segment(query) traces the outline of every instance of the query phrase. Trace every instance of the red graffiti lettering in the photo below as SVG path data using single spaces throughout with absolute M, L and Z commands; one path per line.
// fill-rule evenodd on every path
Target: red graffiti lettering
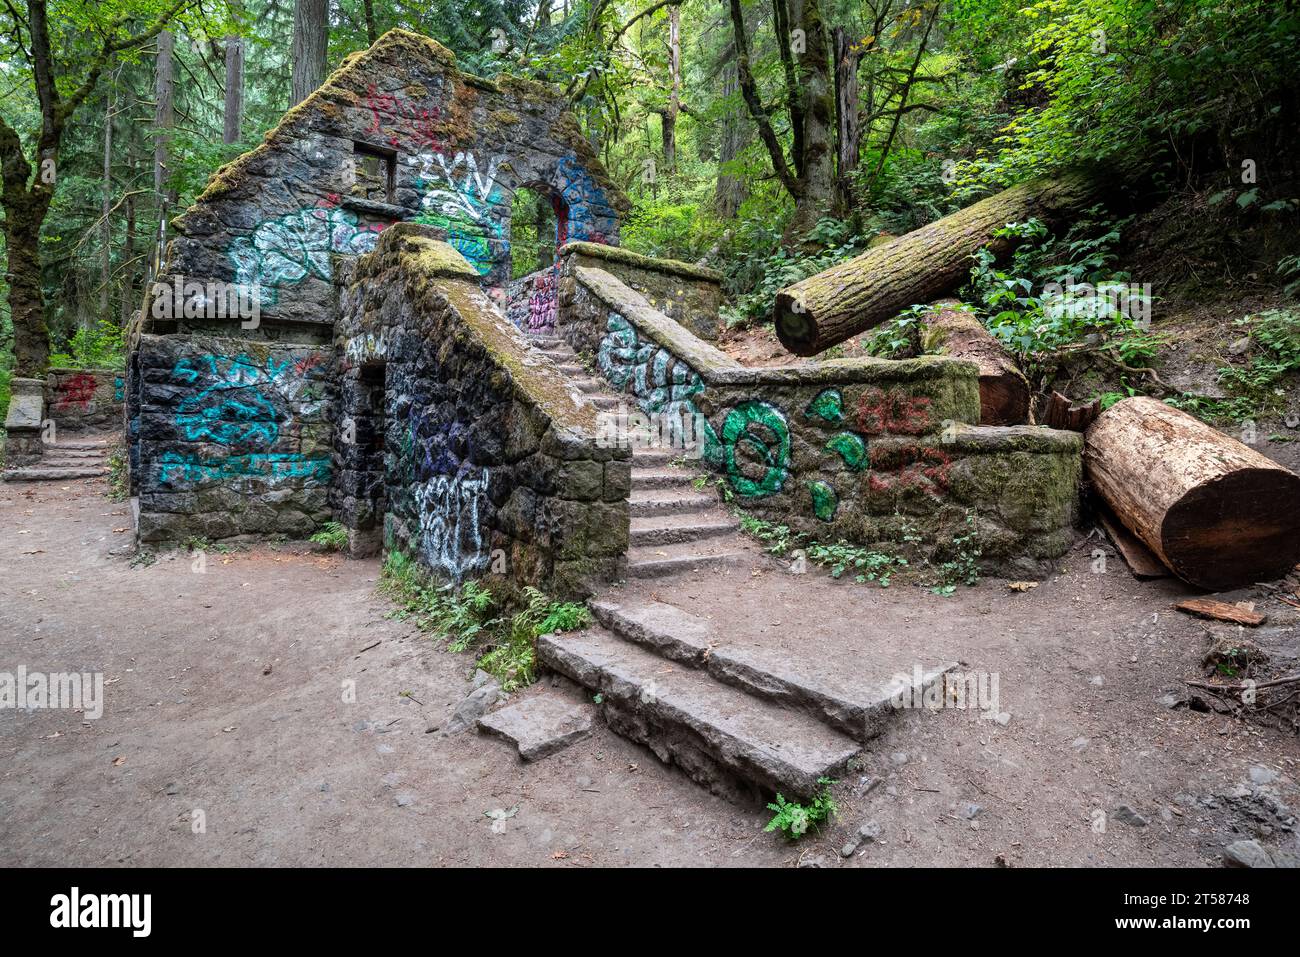
M 914 445 L 908 445 L 897 448 L 872 448 L 870 452 L 871 472 L 868 481 L 870 489 L 875 492 L 884 492 L 892 490 L 915 489 L 939 498 L 948 489 L 951 458 L 947 453 L 933 447 Z
M 60 410 L 74 408 L 84 411 L 89 408 L 93 400 L 96 389 L 96 381 L 93 375 L 86 373 L 78 373 L 56 386 L 56 397 L 55 408 Z
M 426 108 L 418 107 L 405 97 L 391 93 L 378 91 L 374 84 L 369 84 L 365 104 L 371 113 L 372 121 L 366 133 L 377 137 L 390 146 L 413 152 L 418 150 L 431 148 L 443 152 L 443 140 L 439 134 L 441 129 L 440 111 L 437 106 Z

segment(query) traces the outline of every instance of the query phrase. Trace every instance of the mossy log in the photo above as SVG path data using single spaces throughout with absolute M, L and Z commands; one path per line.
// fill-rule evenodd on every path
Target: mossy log
M 1154 399 L 1139 396 L 1121 401 L 1102 414 L 1086 432 L 1084 462 L 1092 485 L 1124 525 L 1137 535 L 1175 574 L 1193 584 L 1212 589 L 1226 589 L 1281 577 L 1300 560 L 1300 476 L 1191 416 Z
M 999 257 L 1010 249 L 1014 239 L 993 237 L 994 232 L 1009 223 L 1035 218 L 1051 225 L 1098 202 L 1114 187 L 1098 174 L 1076 170 L 1053 179 L 1037 179 L 1006 190 L 870 250 L 853 259 L 786 287 L 777 294 L 774 318 L 779 339 L 788 350 L 800 356 L 811 356 L 888 320 L 913 304 L 929 302 L 953 291 L 969 276 L 970 256 L 986 245 Z
M 926 351 L 975 362 L 979 366 L 980 425 L 1011 425 L 1028 421 L 1031 395 L 1029 384 L 1013 358 L 973 314 L 960 308 L 956 300 L 945 300 L 935 304 L 923 319 L 922 342 Z

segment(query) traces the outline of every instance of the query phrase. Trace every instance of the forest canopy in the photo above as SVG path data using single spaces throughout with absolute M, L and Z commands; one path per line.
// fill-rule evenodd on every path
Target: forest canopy
M 710 263 L 725 273 L 730 322 L 765 321 L 778 288 L 862 251 L 880 236 L 905 233 L 1011 184 L 1080 164 L 1147 163 L 1170 188 L 1214 177 L 1235 185 L 1244 160 L 1257 165 L 1260 185 L 1294 184 L 1299 18 L 1294 0 L 550 0 L 437 0 L 421 4 L 382 0 L 105 0 L 6 0 L 0 7 L 0 138 L 6 271 L 0 287 L 0 364 L 37 369 L 49 361 L 112 362 L 170 217 L 193 201 L 214 169 L 249 148 L 344 57 L 396 27 L 429 35 L 454 51 L 463 70 L 487 77 L 509 71 L 562 89 L 587 136 L 633 204 L 622 231 L 623 244 L 642 253 Z M 521 272 L 543 238 L 538 203 L 515 214 Z

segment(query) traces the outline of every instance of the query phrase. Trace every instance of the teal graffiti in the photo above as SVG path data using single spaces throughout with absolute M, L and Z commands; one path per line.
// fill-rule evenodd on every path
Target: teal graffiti
M 867 445 L 863 438 L 854 432 L 846 431 L 835 434 L 826 444 L 826 450 L 839 454 L 846 466 L 853 471 L 861 471 L 868 467 L 869 461 Z
M 503 212 L 505 204 L 497 182 L 497 159 L 492 157 L 482 171 L 473 153 L 458 152 L 449 160 L 443 152 L 429 151 L 414 158 L 421 167 L 416 187 L 423 191 L 421 203 L 424 210 L 414 220 L 446 230 L 449 243 L 483 276 L 509 251 L 509 242 L 504 237 Z
M 811 418 L 816 417 L 831 423 L 842 421 L 844 417 L 842 398 L 840 390 L 828 388 L 819 393 L 807 406 L 804 413 L 805 417 Z
M 657 343 L 642 340 L 633 326 L 622 315 L 610 314 L 607 321 L 607 331 L 598 349 L 597 364 L 604 377 L 620 391 L 630 392 L 643 412 L 660 416 L 679 424 L 688 416 L 699 425 L 703 459 L 717 465 L 720 455 L 717 433 L 698 409 L 695 400 L 704 390 L 703 380 L 696 371 Z
M 834 489 L 824 481 L 813 481 L 808 484 L 813 504 L 813 510 L 816 517 L 825 522 L 832 522 L 838 507 L 838 496 Z
M 302 210 L 258 224 L 251 237 L 240 236 L 232 241 L 227 254 L 234 267 L 236 281 L 242 285 L 259 285 L 262 303 L 275 303 L 278 288 L 295 286 L 311 275 L 328 282 L 332 278 L 331 253 L 361 254 L 373 250 L 381 226 L 362 226 L 354 213 L 328 204 Z
M 260 365 L 243 353 L 234 357 L 209 355 L 181 358 L 172 369 L 173 377 L 187 384 L 202 386 L 198 392 L 183 399 L 177 407 L 175 422 L 183 437 L 191 441 L 205 440 L 228 446 L 270 447 L 279 437 L 281 423 L 292 417 L 288 405 L 302 395 L 312 396 L 305 379 L 297 374 L 290 359 L 279 362 L 269 357 Z M 313 401 L 302 407 L 302 413 L 310 415 L 320 404 Z
M 161 455 L 159 475 L 161 482 L 191 484 L 206 481 L 251 477 L 274 481 L 293 478 L 307 479 L 306 484 L 324 484 L 330 479 L 331 463 L 328 456 L 308 456 L 301 453 L 257 453 L 205 459 L 197 456 L 168 452 Z
M 747 497 L 764 497 L 780 492 L 789 476 L 790 436 L 786 419 L 779 409 L 765 401 L 751 400 L 732 408 L 724 420 L 722 431 L 723 462 L 731 484 L 738 494 Z M 736 459 L 737 446 L 743 446 L 755 455 L 764 472 L 757 480 L 745 475 Z

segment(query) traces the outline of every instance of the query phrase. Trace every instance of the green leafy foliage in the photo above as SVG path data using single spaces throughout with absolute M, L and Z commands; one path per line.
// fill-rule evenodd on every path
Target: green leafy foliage
M 790 840 L 799 840 L 811 829 L 820 830 L 821 825 L 838 815 L 839 807 L 830 789 L 837 781 L 823 776 L 817 782 L 820 787 L 818 794 L 806 805 L 785 800 L 781 793 L 776 793 L 775 802 L 767 804 L 768 810 L 774 811 L 774 816 L 764 828 L 764 832 L 773 832 L 779 830 Z
M 348 542 L 348 533 L 346 528 L 339 523 L 334 521 L 325 522 L 321 529 L 310 537 L 309 541 L 325 551 L 338 551 L 346 547 Z
M 1247 332 L 1252 346 L 1244 364 L 1222 366 L 1217 380 L 1227 394 L 1223 399 L 1187 394 L 1170 399 L 1170 404 L 1212 421 L 1239 421 L 1281 413 L 1286 408 L 1287 390 L 1282 386 L 1285 379 L 1300 369 L 1300 309 L 1275 309 L 1234 320 L 1234 326 Z

